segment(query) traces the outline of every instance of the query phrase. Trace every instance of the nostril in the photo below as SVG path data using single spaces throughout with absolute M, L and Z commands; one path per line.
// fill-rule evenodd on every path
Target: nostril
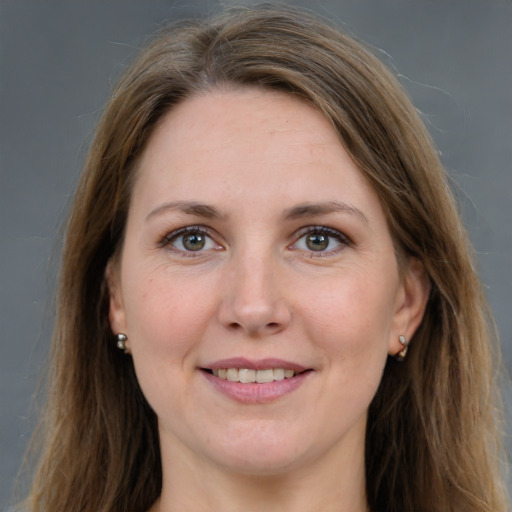
M 279 329 L 280 327 L 280 323 L 276 322 L 270 322 L 265 325 L 263 331 L 275 331 Z M 231 322 L 228 326 L 229 329 L 234 331 L 239 330 L 244 328 L 241 323 L 235 322 Z M 254 331 L 260 330 L 258 329 L 254 329 Z

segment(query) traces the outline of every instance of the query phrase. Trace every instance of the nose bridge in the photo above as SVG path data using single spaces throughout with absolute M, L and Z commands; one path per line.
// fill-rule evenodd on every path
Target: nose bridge
M 246 243 L 233 253 L 227 273 L 221 308 L 221 322 L 227 327 L 245 331 L 250 334 L 261 334 L 278 332 L 287 326 L 291 316 L 291 312 L 283 294 L 282 280 L 283 276 L 283 270 L 279 257 L 273 249 L 264 244 L 256 244 Z

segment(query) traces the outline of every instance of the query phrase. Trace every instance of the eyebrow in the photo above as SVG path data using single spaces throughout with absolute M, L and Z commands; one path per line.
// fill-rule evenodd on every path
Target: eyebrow
M 175 201 L 162 204 L 153 210 L 147 215 L 146 220 L 147 221 L 156 216 L 169 211 L 179 211 L 186 214 L 212 219 L 221 218 L 222 216 L 218 210 L 212 206 L 194 201 Z
M 285 220 L 292 220 L 294 219 L 341 212 L 357 216 L 366 223 L 370 223 L 362 211 L 355 207 L 343 202 L 335 201 L 329 201 L 320 203 L 306 203 L 289 208 L 285 210 L 283 216 Z M 225 217 L 214 207 L 206 204 L 193 201 L 174 201 L 160 205 L 149 213 L 146 218 L 146 222 L 153 217 L 169 211 L 179 211 L 186 214 L 193 215 L 210 219 L 216 219 Z
M 355 207 L 346 203 L 337 201 L 327 201 L 329 202 L 315 203 L 309 203 L 298 205 L 284 211 L 284 218 L 288 220 L 300 218 L 339 212 L 346 213 L 357 216 L 366 223 L 369 224 L 369 221 L 362 211 Z

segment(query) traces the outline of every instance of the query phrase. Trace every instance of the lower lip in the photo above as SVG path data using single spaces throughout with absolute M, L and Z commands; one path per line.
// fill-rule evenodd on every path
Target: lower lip
M 305 371 L 291 378 L 286 378 L 279 381 L 274 381 L 267 383 L 247 383 L 233 382 L 223 379 L 217 377 L 212 374 L 202 371 L 203 374 L 206 378 L 218 391 L 232 399 L 245 404 L 256 404 L 267 403 L 278 399 L 292 392 L 304 383 L 304 381 L 313 373 L 310 371 Z

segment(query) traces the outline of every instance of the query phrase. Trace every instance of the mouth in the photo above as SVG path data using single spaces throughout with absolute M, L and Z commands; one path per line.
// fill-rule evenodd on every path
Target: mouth
M 278 368 L 257 369 L 245 368 L 228 368 L 206 369 L 205 367 L 204 371 L 220 379 L 232 382 L 245 384 L 256 383 L 262 384 L 289 379 L 301 374 L 309 371 L 310 370 L 296 371 L 292 369 Z
M 244 357 L 234 357 L 215 361 L 198 368 L 217 391 L 231 399 L 244 404 L 260 404 L 272 402 L 291 393 L 303 385 L 316 370 L 306 367 L 294 362 L 276 358 L 254 359 L 248 359 Z
M 262 404 L 275 401 L 291 393 L 302 386 L 314 372 L 314 369 L 305 367 L 294 362 L 273 358 L 253 360 L 242 357 L 236 357 L 216 361 L 199 368 L 213 387 L 224 396 L 243 404 Z

